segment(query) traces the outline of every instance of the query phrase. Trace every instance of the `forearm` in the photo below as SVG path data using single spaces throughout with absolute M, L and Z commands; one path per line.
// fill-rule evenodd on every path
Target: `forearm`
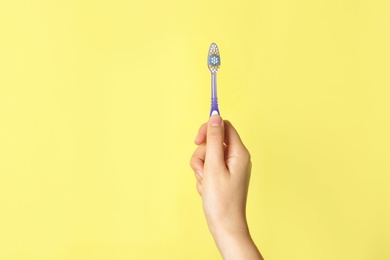
M 212 233 L 216 244 L 221 255 L 224 260 L 238 260 L 242 259 L 249 260 L 264 260 L 252 239 L 249 232 L 248 228 L 244 227 L 237 230 L 233 230 L 215 229 Z

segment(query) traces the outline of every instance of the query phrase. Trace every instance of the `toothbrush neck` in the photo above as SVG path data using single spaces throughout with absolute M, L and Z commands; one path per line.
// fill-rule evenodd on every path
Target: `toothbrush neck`
M 216 75 L 217 73 L 215 72 L 213 73 L 211 73 L 211 79 L 212 91 L 211 96 L 212 94 L 212 98 L 217 98 L 217 81 L 216 77 L 217 79 Z

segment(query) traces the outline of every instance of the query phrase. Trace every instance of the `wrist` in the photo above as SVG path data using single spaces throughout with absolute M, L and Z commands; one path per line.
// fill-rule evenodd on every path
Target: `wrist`
M 209 228 L 214 239 L 214 240 L 222 242 L 227 239 L 231 237 L 244 238 L 250 237 L 249 230 L 247 223 L 245 219 L 241 220 L 232 220 L 228 221 L 228 223 L 220 221 L 216 223 L 212 224 L 209 224 Z

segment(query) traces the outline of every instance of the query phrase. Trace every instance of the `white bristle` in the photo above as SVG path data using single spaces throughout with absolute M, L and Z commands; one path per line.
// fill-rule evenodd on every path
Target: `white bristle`
M 208 56 L 208 65 L 209 69 L 212 73 L 216 73 L 218 70 L 220 66 L 220 56 L 218 48 L 216 44 L 214 43 L 213 42 L 210 46 Z

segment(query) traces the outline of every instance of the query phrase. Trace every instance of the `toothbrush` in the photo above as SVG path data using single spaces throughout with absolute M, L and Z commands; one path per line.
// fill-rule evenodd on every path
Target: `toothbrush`
M 220 67 L 221 62 L 219 50 L 216 44 L 212 43 L 210 46 L 208 54 L 208 67 L 211 73 L 211 104 L 210 117 L 216 114 L 220 115 L 219 109 L 218 107 L 217 86 L 217 73 Z

